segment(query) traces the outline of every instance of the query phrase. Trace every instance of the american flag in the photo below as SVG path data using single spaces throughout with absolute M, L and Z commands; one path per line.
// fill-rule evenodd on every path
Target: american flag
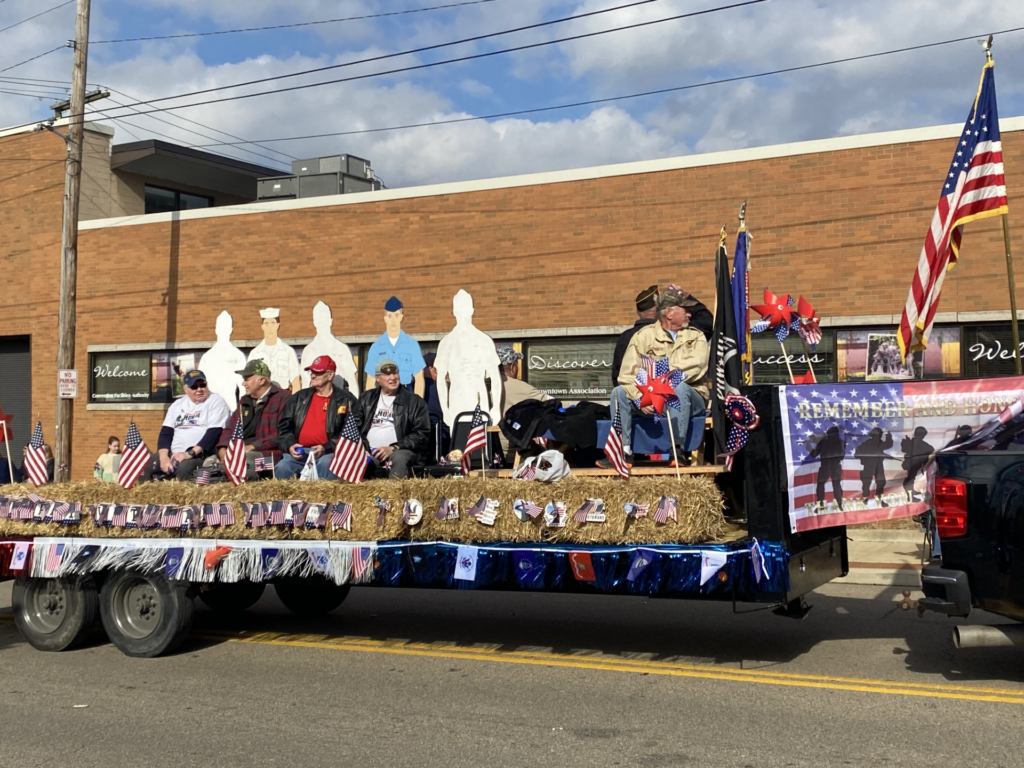
M 212 476 L 212 470 L 205 468 L 200 468 L 194 471 L 195 483 L 197 485 L 207 485 L 211 484 Z
M 235 523 L 235 514 L 233 506 L 231 503 L 219 503 L 219 521 L 221 526 L 233 526 Z
M 461 463 L 463 474 L 468 474 L 471 467 L 471 456 L 473 452 L 486 446 L 486 424 L 479 403 L 478 403 L 474 411 L 467 440 L 462 455 Z
M 638 363 L 638 372 L 641 370 L 646 372 L 648 378 L 654 378 L 662 374 L 657 373 L 657 362 L 654 358 L 644 355 L 640 355 Z M 667 373 L 668 367 L 668 362 L 667 358 L 664 358 L 664 369 L 663 373 Z
M 604 452 L 612 466 L 623 478 L 628 480 L 630 476 L 630 469 L 625 457 L 623 444 L 620 411 L 616 408 L 615 413 L 609 433 L 605 443 Z
M 24 455 L 23 465 L 30 481 L 37 487 L 48 482 L 47 463 L 43 447 L 43 439 L 41 421 L 37 421 L 31 437 L 29 446 Z
M 678 522 L 676 503 L 675 497 L 662 496 L 659 501 L 652 518 L 657 524 L 666 524 L 669 519 Z
M 373 567 L 373 550 L 369 547 L 355 547 L 353 550 L 353 577 L 356 579 L 362 579 Z
M 241 413 L 235 420 L 235 424 L 231 439 L 227 447 L 224 459 L 224 467 L 227 475 L 232 484 L 238 486 L 246 481 L 246 456 L 241 419 Z
M 250 504 L 250 519 L 252 527 L 263 527 L 267 525 L 268 516 L 267 503 L 259 503 Z
M 269 525 L 282 525 L 286 523 L 287 515 L 287 503 L 282 501 L 276 501 L 271 503 L 271 508 L 269 520 Z
M 899 327 L 898 342 L 903 355 L 925 348 L 931 332 L 945 274 L 957 261 L 961 243 L 963 225 L 971 221 L 1005 214 L 1008 210 L 1002 155 L 993 66 L 991 61 L 984 66 L 977 98 L 971 109 L 943 184 L 942 192 L 926 238 Z
M 363 445 L 357 425 L 351 414 L 346 414 L 345 421 L 342 431 L 337 441 L 329 470 L 340 479 L 350 483 L 361 483 L 367 468 L 369 456 Z
M 596 508 L 596 503 L 594 500 L 588 499 L 577 511 L 574 515 L 573 519 L 575 522 L 582 523 L 586 522 L 588 514 Z
M 49 545 L 46 559 L 44 564 L 45 572 L 51 575 L 56 575 L 60 568 L 66 544 L 54 542 Z
M 481 496 L 477 502 L 472 507 L 467 510 L 467 516 L 477 518 L 485 509 L 487 500 L 485 496 Z
M 71 504 L 67 502 L 56 502 L 50 513 L 51 521 L 57 523 L 63 523 L 65 517 L 71 508 Z
M 535 462 L 531 461 L 522 465 L 514 471 L 513 475 L 515 479 L 526 480 L 535 480 L 537 470 Z
M 159 521 L 160 507 L 156 505 L 147 505 L 144 510 L 140 522 L 140 528 L 147 529 L 155 527 Z
M 303 527 L 306 521 L 307 511 L 310 505 L 302 501 L 293 501 L 289 502 L 290 520 L 285 520 L 294 527 Z
M 351 531 L 353 514 L 352 505 L 345 503 L 336 503 L 330 513 L 329 520 L 332 530 L 343 529 L 347 531 Z
M 255 466 L 254 468 L 256 473 L 267 472 L 272 472 L 274 468 L 274 460 L 272 456 L 260 456 L 255 458 Z
M 117 477 L 117 483 L 126 489 L 131 488 L 143 473 L 150 460 L 150 453 L 147 446 L 142 440 L 134 421 L 131 421 L 125 442 L 125 449 L 122 454 Z
M 124 505 L 115 505 L 111 521 L 111 525 L 115 527 L 125 527 L 127 520 L 127 511 L 128 507 Z
M 164 506 L 161 521 L 161 528 L 165 529 L 180 528 L 184 517 L 184 508 L 173 506 Z
M 523 504 L 523 510 L 530 518 L 534 519 L 544 512 L 543 508 L 531 500 L 525 500 Z

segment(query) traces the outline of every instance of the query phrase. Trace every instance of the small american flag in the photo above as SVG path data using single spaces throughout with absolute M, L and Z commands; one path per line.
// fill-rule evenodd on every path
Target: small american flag
M 268 516 L 267 504 L 258 502 L 251 505 L 250 510 L 251 527 L 263 527 L 267 525 Z
M 665 524 L 670 519 L 678 523 L 676 500 L 674 497 L 663 496 L 660 499 L 652 517 L 655 522 L 661 524 Z
M 373 550 L 369 547 L 355 547 L 353 550 L 353 576 L 357 579 L 362 579 L 373 567 Z
M 933 215 L 901 320 L 897 338 L 903 358 L 911 352 L 924 349 L 930 337 L 945 275 L 955 264 L 958 258 L 964 225 L 971 221 L 1005 214 L 1008 208 L 997 106 L 993 64 L 989 60 L 983 69 L 978 94 L 969 114 L 945 179 L 937 207 Z
M 361 483 L 367 469 L 369 456 L 364 447 L 356 423 L 351 414 L 347 414 L 342 431 L 337 441 L 329 470 L 340 479 L 350 483 Z
M 140 528 L 147 529 L 155 527 L 159 523 L 160 507 L 156 505 L 147 505 L 143 511 L 140 521 Z
M 530 463 L 525 463 L 515 471 L 514 475 L 515 479 L 526 480 L 535 480 L 537 471 L 535 462 L 528 462 Z
M 630 476 L 630 469 L 625 457 L 622 435 L 621 415 L 617 407 L 604 449 L 604 452 L 612 466 L 623 478 L 628 480 Z
M 53 507 L 50 513 L 51 521 L 55 523 L 63 523 L 65 517 L 71 508 L 71 504 L 67 502 L 56 502 Z
M 280 501 L 271 502 L 271 509 L 269 519 L 269 525 L 284 525 L 287 520 L 287 503 Z
M 628 517 L 632 517 L 636 519 L 644 518 L 648 516 L 650 508 L 650 504 L 643 504 L 632 502 L 630 502 L 625 505 L 625 512 Z
M 161 521 L 161 528 L 168 529 L 180 528 L 184 517 L 184 508 L 173 506 L 164 506 Z
M 44 451 L 41 421 L 37 421 L 31 437 L 30 443 L 24 455 L 23 465 L 30 481 L 38 487 L 48 482 L 47 463 Z
M 468 474 L 471 467 L 471 456 L 473 452 L 486 446 L 486 424 L 479 403 L 478 403 L 474 411 L 466 444 L 463 451 L 461 461 L 463 475 Z
M 195 471 L 195 485 L 207 485 L 211 484 L 212 474 L 212 470 L 205 468 L 200 468 Z
M 125 527 L 127 520 L 127 511 L 128 507 L 124 505 L 115 505 L 113 514 L 111 520 L 111 525 L 115 527 Z
M 654 358 L 644 355 L 640 355 L 638 362 L 638 370 L 646 371 L 648 379 L 652 379 L 656 377 L 656 361 Z
M 147 446 L 142 440 L 134 421 L 131 421 L 125 442 L 125 449 L 122 454 L 117 477 L 117 483 L 127 489 L 134 485 L 145 470 L 150 460 L 150 454 Z
M 50 544 L 44 566 L 46 574 L 56 575 L 60 569 L 65 548 L 65 544 L 55 542 Z
M 311 505 L 301 501 L 291 501 L 289 505 L 290 521 L 287 522 L 294 527 L 304 527 L 306 521 L 307 513 Z
M 231 483 L 237 486 L 246 481 L 246 454 L 241 419 L 241 406 L 238 415 L 235 420 L 235 424 L 231 439 L 226 450 L 224 464 L 225 471 Z
M 534 519 L 544 512 L 543 508 L 531 500 L 525 500 L 523 506 L 523 510 L 530 518 Z
M 235 514 L 233 506 L 231 503 L 219 503 L 219 520 L 221 526 L 233 526 L 235 523 Z
M 329 519 L 332 531 L 342 529 L 350 532 L 352 528 L 353 511 L 351 504 L 343 503 L 335 503 L 330 514 Z
M 481 496 L 475 504 L 467 510 L 467 516 L 472 517 L 478 517 L 485 509 L 487 500 L 485 496 Z
M 582 523 L 586 522 L 588 514 L 596 508 L 596 504 L 594 500 L 588 500 L 577 511 L 573 517 L 574 522 Z
M 272 472 L 274 468 L 274 460 L 272 456 L 260 456 L 255 458 L 255 466 L 254 468 L 256 473 L 267 472 Z

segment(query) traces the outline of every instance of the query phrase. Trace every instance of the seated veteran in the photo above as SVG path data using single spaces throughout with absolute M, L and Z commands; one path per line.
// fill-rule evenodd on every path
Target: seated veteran
M 238 407 L 222 431 L 217 446 L 217 454 L 223 464 L 226 450 L 232 438 L 236 423 L 240 417 L 246 454 L 246 477 L 250 482 L 259 478 L 256 466 L 257 459 L 270 459 L 275 467 L 283 455 L 278 445 L 279 423 L 285 407 L 292 396 L 290 392 L 272 383 L 269 365 L 263 359 L 255 359 L 248 362 L 242 370 L 236 372 L 244 378 L 242 384 L 245 394 L 240 398 Z M 259 474 L 272 477 L 272 469 Z
M 274 477 L 280 481 L 298 477 L 310 454 L 315 457 L 318 477 L 322 479 L 338 479 L 329 469 L 338 438 L 347 419 L 355 419 L 357 427 L 362 427 L 362 416 L 359 403 L 349 390 L 333 386 L 336 364 L 329 355 L 317 356 L 305 370 L 310 373 L 311 386 L 298 391 L 289 399 L 280 418 L 278 430 L 278 447 L 285 454 L 274 470 Z
M 401 385 L 399 367 L 394 361 L 384 358 L 375 364 L 375 386 L 365 391 L 360 398 L 363 420 L 362 435 L 373 460 L 368 476 L 386 476 L 392 478 L 407 478 L 412 476 L 412 466 L 425 460 L 430 451 L 432 432 L 427 405 L 423 399 Z
M 192 482 L 196 469 L 202 466 L 206 457 L 213 455 L 222 430 L 230 415 L 227 405 L 220 396 L 211 392 L 204 373 L 199 370 L 189 370 L 182 378 L 185 395 L 175 400 L 168 409 L 159 434 L 156 461 L 151 464 L 143 474 L 143 479 L 175 479 Z

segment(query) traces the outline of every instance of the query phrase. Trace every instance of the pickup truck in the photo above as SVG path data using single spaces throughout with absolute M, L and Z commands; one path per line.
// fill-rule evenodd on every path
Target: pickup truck
M 934 467 L 933 488 L 934 498 L 933 529 L 939 544 L 931 561 L 922 571 L 924 597 L 918 604 L 920 609 L 937 611 L 952 617 L 968 617 L 975 608 L 1024 622 L 1024 452 L 992 450 L 961 450 L 938 453 Z M 954 629 L 954 643 L 959 648 L 1024 645 L 1024 624 L 1004 624 L 995 626 L 961 625 Z

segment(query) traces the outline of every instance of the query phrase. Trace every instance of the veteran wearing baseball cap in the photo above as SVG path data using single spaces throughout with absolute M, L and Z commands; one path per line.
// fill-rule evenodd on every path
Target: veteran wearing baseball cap
M 236 410 L 221 433 L 217 446 L 217 453 L 223 463 L 226 450 L 232 438 L 236 423 L 240 418 L 246 454 L 246 474 L 249 481 L 272 476 L 273 467 L 284 457 L 278 445 L 279 422 L 285 407 L 292 394 L 272 382 L 270 369 L 265 360 L 255 359 L 248 362 L 242 370 L 235 372 L 243 378 L 242 386 L 245 393 L 240 399 Z
M 159 434 L 156 462 L 144 472 L 143 479 L 176 479 L 184 481 L 194 481 L 194 473 L 213 452 L 230 413 L 224 399 L 210 391 L 206 375 L 202 370 L 194 369 L 186 372 L 183 377 L 185 395 L 175 400 L 169 407 Z

